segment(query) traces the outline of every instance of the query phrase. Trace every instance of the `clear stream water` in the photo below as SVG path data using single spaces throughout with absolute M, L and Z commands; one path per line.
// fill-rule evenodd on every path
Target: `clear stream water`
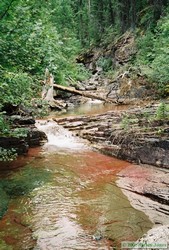
M 130 165 L 129 163 L 110 157 L 101 154 L 90 149 L 85 142 L 71 135 L 71 133 L 59 126 L 54 122 L 39 121 L 36 126 L 47 133 L 49 141 L 43 147 L 31 149 L 27 157 L 21 157 L 12 165 L 10 170 L 0 170 L 0 177 L 0 250 L 20 250 L 24 249 L 43 250 L 97 250 L 120 249 L 122 241 L 133 241 L 140 237 L 152 227 L 152 224 L 144 213 L 133 208 L 130 204 L 127 198 L 116 184 L 117 179 L 116 174 Z

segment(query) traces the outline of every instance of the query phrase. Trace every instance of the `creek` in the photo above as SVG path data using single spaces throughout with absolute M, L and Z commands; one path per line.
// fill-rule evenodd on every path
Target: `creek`
M 30 150 L 28 156 L 20 157 L 13 165 L 10 170 L 1 170 L 0 175 L 0 201 L 1 199 L 0 212 L 1 217 L 0 224 L 0 249 L 9 250 L 20 250 L 24 249 L 43 250 L 99 250 L 120 249 L 122 241 L 134 241 L 139 238 L 152 227 L 152 223 L 146 215 L 142 212 L 133 208 L 127 198 L 116 184 L 118 173 L 132 164 L 99 153 L 92 150 L 86 142 L 74 136 L 68 131 L 50 120 L 46 121 L 37 121 L 37 127 L 45 132 L 48 137 L 48 142 L 43 147 L 35 148 Z M 98 112 L 97 108 L 94 106 L 94 111 L 91 106 L 88 110 L 80 110 L 80 113 L 90 112 Z

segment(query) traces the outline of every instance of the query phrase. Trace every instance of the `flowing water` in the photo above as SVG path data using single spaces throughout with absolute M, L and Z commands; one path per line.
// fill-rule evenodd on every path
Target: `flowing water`
M 27 157 L 21 158 L 14 165 L 20 167 L 9 170 L 0 172 L 1 181 L 0 182 L 0 250 L 20 250 L 24 249 L 45 250 L 99 250 L 120 249 L 121 242 L 127 240 L 132 241 L 137 239 L 150 229 L 152 224 L 144 213 L 134 209 L 130 204 L 127 198 L 116 184 L 117 179 L 116 174 L 130 165 L 129 163 L 106 156 L 91 150 L 85 142 L 71 135 L 71 133 L 51 121 L 39 121 L 36 126 L 47 133 L 49 141 L 42 148 L 32 149 Z

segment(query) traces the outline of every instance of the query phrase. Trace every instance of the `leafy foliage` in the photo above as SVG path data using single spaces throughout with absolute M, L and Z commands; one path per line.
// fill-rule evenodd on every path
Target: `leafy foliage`
M 78 52 L 79 46 L 78 42 L 74 35 L 69 31 L 65 27 L 61 34 L 57 32 L 62 29 L 57 25 L 63 25 L 61 22 L 56 24 L 57 20 L 55 20 L 54 15 L 57 11 L 58 7 L 55 3 L 55 9 L 52 9 L 52 3 L 48 5 L 45 3 L 41 4 L 34 0 L 23 1 L 19 0 L 15 4 L 9 13 L 10 17 L 0 24 L 3 32 L 2 38 L 0 42 L 1 48 L 0 53 L 2 56 L 2 64 L 8 67 L 11 67 L 18 71 L 18 69 L 28 73 L 32 75 L 36 75 L 42 77 L 46 67 L 50 72 L 54 74 L 57 80 L 61 80 L 60 73 L 65 81 L 67 75 L 72 75 L 71 72 L 77 67 L 73 63 L 75 60 L 75 56 Z
M 30 100 L 34 97 L 39 97 L 40 83 L 44 76 L 45 69 L 48 68 L 50 72 L 54 75 L 55 81 L 59 84 L 65 84 L 69 81 L 69 77 L 75 80 L 78 80 L 85 76 L 84 72 L 81 73 L 82 66 L 77 66 L 76 61 L 76 56 L 80 48 L 80 44 L 72 28 L 74 25 L 73 14 L 71 7 L 71 1 L 64 1 L 64 6 L 62 0 L 57 2 L 50 0 L 49 2 L 32 0 L 10 0 L 12 1 L 3 0 L 0 4 L 0 55 L 1 59 L 0 66 L 0 111 L 7 105 L 19 106 L 21 104 L 25 106 L 30 106 Z M 19 129 L 18 131 L 10 131 L 10 127 L 4 119 L 4 115 L 0 113 L 0 131 L 1 135 L 24 136 L 24 132 Z M 46 112 L 44 107 L 41 111 L 41 115 Z
M 109 72 L 107 71 L 110 70 L 112 67 L 112 59 L 108 57 L 109 58 L 104 57 L 100 57 L 98 61 L 97 60 L 97 65 L 102 68 L 105 72 Z
M 155 117 L 156 119 L 160 119 L 165 120 L 169 118 L 169 104 L 164 103 L 166 102 L 161 102 L 156 112 L 156 116 Z
M 33 81 L 31 77 L 26 73 L 21 72 L 17 73 L 18 72 L 11 72 L 6 70 L 2 70 L 1 68 L 0 83 L 0 101 L 2 106 L 5 104 L 10 104 L 17 105 L 21 104 L 21 103 L 26 105 L 28 101 L 29 101 L 33 94 L 31 87 L 32 89 L 33 85 Z
M 151 81 L 156 82 L 161 96 L 165 96 L 168 95 L 168 91 L 169 73 L 169 64 L 168 66 L 169 54 L 168 40 L 169 30 L 169 15 L 167 14 L 166 16 L 160 19 L 155 30 L 155 32 L 148 31 L 138 40 L 138 44 L 139 52 L 137 58 L 137 63 L 145 66 L 144 69 L 145 73 L 147 74 Z
M 37 92 L 38 86 L 46 67 L 53 74 L 57 83 L 62 84 L 68 83 L 70 78 L 77 80 L 83 79 L 87 76 L 82 65 L 76 65 L 76 56 L 81 48 L 80 42 L 84 45 L 90 45 L 97 42 L 101 39 L 108 40 L 130 28 L 134 29 L 137 26 L 144 27 L 144 23 L 150 22 L 152 25 L 151 32 L 146 34 L 142 42 L 141 47 L 146 43 L 145 50 L 146 56 L 142 55 L 143 60 L 147 63 L 153 60 L 153 67 L 158 69 L 158 62 L 163 60 L 162 52 L 158 45 L 152 50 L 154 41 L 152 32 L 152 27 L 155 27 L 156 23 L 165 8 L 168 4 L 166 0 L 156 0 L 148 2 L 144 0 L 139 1 L 109 0 L 76 0 L 72 2 L 71 0 L 58 0 L 57 2 L 53 0 L 46 1 L 26 0 L 15 0 L 10 1 L 4 0 L 0 3 L 0 55 L 1 59 L 0 68 L 0 86 L 1 90 L 0 99 L 3 103 L 8 102 L 17 104 L 29 99 L 34 95 L 33 91 Z M 167 37 L 168 24 L 166 16 L 166 21 L 159 25 L 159 36 Z M 166 81 L 167 67 L 163 66 L 161 70 L 163 77 L 162 81 Z M 108 62 L 103 62 L 105 68 L 109 67 Z M 158 54 L 158 59 L 154 54 L 154 49 Z M 166 57 L 168 54 L 166 42 Z M 153 77 L 159 77 L 158 73 Z M 110 38 L 106 38 L 111 34 Z
M 8 149 L 8 150 L 1 147 L 0 148 L 0 162 L 3 161 L 12 161 L 17 158 L 16 150 L 12 148 L 13 149 Z
M 2 0 L 0 3 L 0 106 L 0 112 L 6 104 L 19 105 L 30 105 L 30 100 L 34 97 L 38 97 L 41 87 L 40 83 L 44 77 L 44 73 L 46 68 L 53 74 L 56 82 L 65 85 L 74 82 L 83 80 L 89 76 L 83 65 L 76 65 L 76 57 L 82 47 L 95 45 L 102 41 L 102 45 L 112 41 L 117 36 L 129 29 L 136 31 L 142 37 L 138 41 L 138 46 L 139 52 L 134 62 L 143 68 L 143 70 L 152 82 L 156 82 L 162 96 L 168 95 L 169 71 L 169 67 L 167 63 L 169 59 L 168 37 L 169 33 L 169 17 L 168 12 L 169 4 L 167 0 L 142 0 L 138 1 L 134 0 L 129 1 L 121 0 L 60 0 L 56 1 L 52 0 L 46 1 L 26 0 Z M 4 114 L 0 113 L 0 134 L 10 133 L 10 125 L 5 121 Z M 101 58 L 98 63 L 107 73 L 111 67 L 111 62 L 109 58 Z M 42 114 L 46 112 L 46 107 L 42 110 Z
M 10 126 L 8 122 L 6 120 L 4 114 L 4 112 L 0 112 L 0 134 L 4 134 L 2 135 L 7 134 L 8 134 L 10 130 Z

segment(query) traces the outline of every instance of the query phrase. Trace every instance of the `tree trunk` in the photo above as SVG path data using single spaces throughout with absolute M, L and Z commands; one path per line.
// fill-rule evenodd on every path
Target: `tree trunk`
M 117 101 L 109 98 L 106 98 L 99 96 L 89 93 L 82 91 L 77 90 L 73 88 L 69 87 L 62 86 L 57 84 L 53 84 L 53 87 L 60 90 L 72 93 L 73 94 L 79 95 L 82 96 L 93 99 L 101 100 L 101 101 L 113 103 L 117 103 Z
M 66 107 L 66 104 L 60 102 L 54 99 L 54 78 L 52 74 L 49 74 L 48 68 L 47 70 L 46 68 L 45 74 L 45 78 L 44 82 L 46 84 L 43 86 L 42 93 L 42 99 L 46 101 L 47 101 L 50 106 L 50 107 L 59 109 L 60 110 L 61 110 Z

